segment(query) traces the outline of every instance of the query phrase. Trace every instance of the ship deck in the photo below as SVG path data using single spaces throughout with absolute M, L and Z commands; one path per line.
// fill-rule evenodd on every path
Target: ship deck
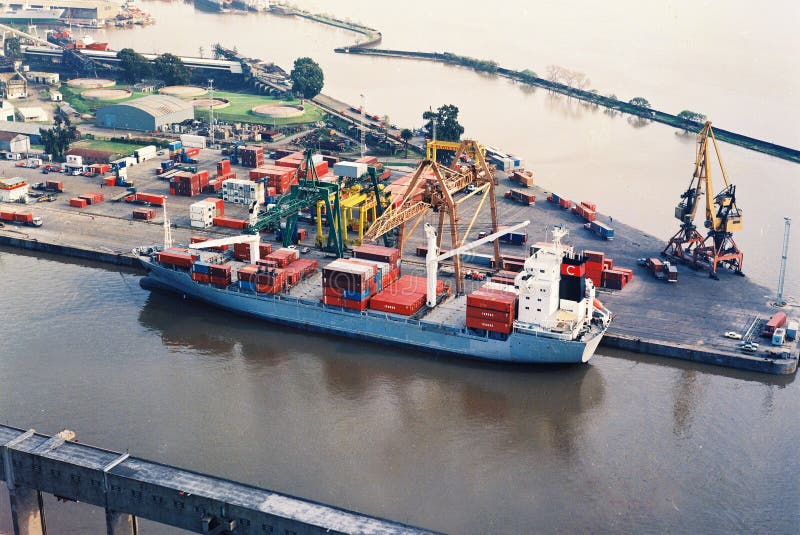
M 796 341 L 774 349 L 766 339 L 755 338 L 762 345 L 756 354 L 746 355 L 739 351 L 738 342 L 723 337 L 724 331 L 733 330 L 744 334 L 752 325 L 769 317 L 775 310 L 769 303 L 774 291 L 748 278 L 722 270 L 719 281 L 710 280 L 707 273 L 679 265 L 679 281 L 675 285 L 659 281 L 643 268 L 636 265 L 636 258 L 657 256 L 664 247 L 665 239 L 652 236 L 622 221 L 624 216 L 614 217 L 615 240 L 606 242 L 583 228 L 584 220 L 545 201 L 548 193 L 537 186 L 528 190 L 537 196 L 535 206 L 525 206 L 502 197 L 504 192 L 517 186 L 501 175 L 497 191 L 500 223 L 505 224 L 531 219 L 529 243 L 546 240 L 545 229 L 555 224 L 562 224 L 571 231 L 566 241 L 580 251 L 587 249 L 603 251 L 619 266 L 633 268 L 635 278 L 621 291 L 600 291 L 598 297 L 616 316 L 604 340 L 604 345 L 647 353 L 775 373 L 792 373 L 796 370 L 798 350 Z M 0 244 L 121 263 L 133 263 L 131 249 L 142 244 L 156 244 L 162 241 L 161 208 L 154 222 L 131 221 L 130 214 L 135 205 L 108 201 L 80 210 L 67 206 L 70 196 L 100 190 L 107 198 L 124 193 L 122 188 L 99 188 L 95 180 L 61 175 L 42 175 L 38 170 L 15 168 L 12 162 L 2 161 L 0 171 L 9 176 L 22 176 L 32 183 L 49 179 L 63 180 L 66 190 L 54 203 L 41 203 L 26 207 L 46 221 L 41 229 L 8 225 L 0 230 Z M 201 235 L 213 238 L 234 235 L 237 231 L 217 227 L 205 230 L 189 228 L 188 206 L 199 199 L 171 196 L 169 205 L 175 243 L 188 243 L 191 235 Z M 153 174 L 162 157 L 134 166 L 129 173 L 140 192 L 167 193 L 168 185 Z M 447 301 L 425 316 L 424 320 L 463 327 L 463 297 Z M 424 243 L 419 229 L 406 246 L 403 262 L 403 273 L 423 275 L 423 259 L 414 256 L 414 249 Z M 318 275 L 291 290 L 291 295 L 308 299 L 320 299 L 320 279 Z M 220 156 L 219 151 L 203 150 L 198 169 L 212 169 Z M 226 216 L 246 218 L 246 207 L 226 204 Z M 527 247 L 502 245 L 505 254 L 524 256 Z M 488 226 L 488 210 L 478 218 L 474 228 L 481 231 Z M 324 254 L 313 251 L 308 256 L 319 260 L 321 266 L 330 261 Z M 470 291 L 482 283 L 465 280 L 465 290 Z M 303 223 L 309 230 L 309 242 L 313 241 L 315 228 Z M 21 206 L 1 203 L 2 208 L 21 210 Z M 610 217 L 598 213 L 599 220 L 608 224 Z M 453 285 L 453 277 L 441 274 L 446 283 Z M 479 199 L 473 198 L 463 204 L 466 209 Z M 476 252 L 487 254 L 492 250 L 485 246 Z M 247 170 L 237 167 L 234 171 L 244 174 Z M 446 236 L 441 247 L 448 248 Z

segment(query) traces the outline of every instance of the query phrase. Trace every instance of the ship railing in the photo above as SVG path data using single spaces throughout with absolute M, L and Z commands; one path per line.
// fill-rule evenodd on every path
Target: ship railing
M 544 331 L 539 328 L 526 326 L 525 324 L 515 321 L 513 329 L 513 332 L 516 332 L 527 335 L 531 335 L 539 337 L 549 338 L 568 341 L 573 339 L 572 332 L 560 333 L 549 331 Z

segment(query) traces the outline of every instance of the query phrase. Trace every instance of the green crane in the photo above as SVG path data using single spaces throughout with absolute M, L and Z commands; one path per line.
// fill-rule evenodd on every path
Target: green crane
M 306 178 L 298 180 L 298 184 L 292 186 L 290 192 L 282 196 L 275 206 L 255 216 L 255 220 L 247 228 L 246 233 L 256 234 L 268 228 L 277 226 L 285 218 L 286 226 L 283 236 L 283 246 L 289 246 L 297 229 L 298 216 L 304 209 L 316 206 L 319 201 L 323 202 L 326 210 L 329 230 L 326 242 L 323 246 L 324 250 L 334 253 L 339 257 L 343 257 L 345 247 L 343 238 L 344 232 L 340 206 L 340 184 L 325 183 L 320 181 L 312 158 L 314 150 L 308 149 L 305 154 L 304 168 L 306 173 Z M 257 205 L 250 210 L 259 210 Z M 299 167 L 296 173 L 301 172 Z

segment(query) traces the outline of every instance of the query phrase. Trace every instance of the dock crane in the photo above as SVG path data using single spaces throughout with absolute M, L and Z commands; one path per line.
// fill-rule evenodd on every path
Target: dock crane
M 733 239 L 733 232 L 742 229 L 742 212 L 736 204 L 736 186 L 730 183 L 724 166 L 721 159 L 717 142 L 709 120 L 698 134 L 695 168 L 689 187 L 681 196 L 681 200 L 675 208 L 675 217 L 681 222 L 679 231 L 672 237 L 661 254 L 689 264 L 696 269 L 703 267 L 709 269 L 711 278 L 718 279 L 717 272 L 718 265 L 726 266 L 737 274 L 742 275 L 743 254 Z M 713 144 L 714 149 L 725 186 L 718 194 L 714 194 L 711 174 L 709 138 Z M 705 218 L 704 226 L 709 230 L 704 238 L 693 223 L 701 198 L 705 194 Z
M 449 218 L 451 248 L 458 249 L 469 235 L 486 200 L 490 201 L 491 227 L 494 233 L 498 232 L 494 169 L 488 165 L 484 157 L 484 148 L 475 140 L 463 140 L 456 146 L 454 142 L 444 146 L 437 145 L 440 150 L 455 150 L 454 167 L 446 167 L 429 158 L 422 160 L 414 172 L 400 204 L 387 210 L 377 218 L 363 236 L 364 241 L 374 241 L 397 228 L 397 246 L 401 253 L 408 238 L 427 215 L 433 212 L 438 213 L 437 247 L 441 246 L 445 220 Z M 458 225 L 460 205 L 472 197 L 483 194 L 464 233 L 460 234 Z M 453 260 L 456 273 L 456 294 L 463 291 L 460 258 L 457 254 Z M 454 195 L 471 184 L 477 186 L 473 191 L 455 200 Z M 497 266 L 501 264 L 499 244 L 494 240 L 494 255 Z M 473 163 L 465 164 L 459 161 L 462 155 L 470 157 Z M 411 229 L 406 229 L 406 223 L 411 224 Z

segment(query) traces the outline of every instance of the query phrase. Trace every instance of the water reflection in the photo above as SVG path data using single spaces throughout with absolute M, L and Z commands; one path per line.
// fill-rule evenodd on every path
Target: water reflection
M 565 459 L 577 455 L 588 414 L 602 406 L 605 395 L 603 373 L 595 366 L 524 366 L 486 363 L 398 350 L 374 344 L 297 331 L 234 315 L 169 294 L 152 291 L 138 315 L 141 325 L 159 335 L 166 346 L 185 355 L 201 355 L 218 363 L 244 359 L 248 373 L 262 382 L 253 392 L 264 400 L 251 400 L 257 407 L 270 405 L 270 384 L 280 382 L 283 388 L 302 390 L 312 399 L 322 394 L 313 390 L 322 388 L 326 396 L 344 402 L 353 402 L 365 412 L 372 406 L 388 407 L 382 417 L 396 423 L 391 435 L 420 432 L 419 426 L 450 428 L 460 434 L 473 429 L 493 429 L 497 432 L 491 439 L 493 446 L 505 450 L 544 450 L 550 455 Z M 443 436 L 431 437 L 433 441 L 444 440 Z

